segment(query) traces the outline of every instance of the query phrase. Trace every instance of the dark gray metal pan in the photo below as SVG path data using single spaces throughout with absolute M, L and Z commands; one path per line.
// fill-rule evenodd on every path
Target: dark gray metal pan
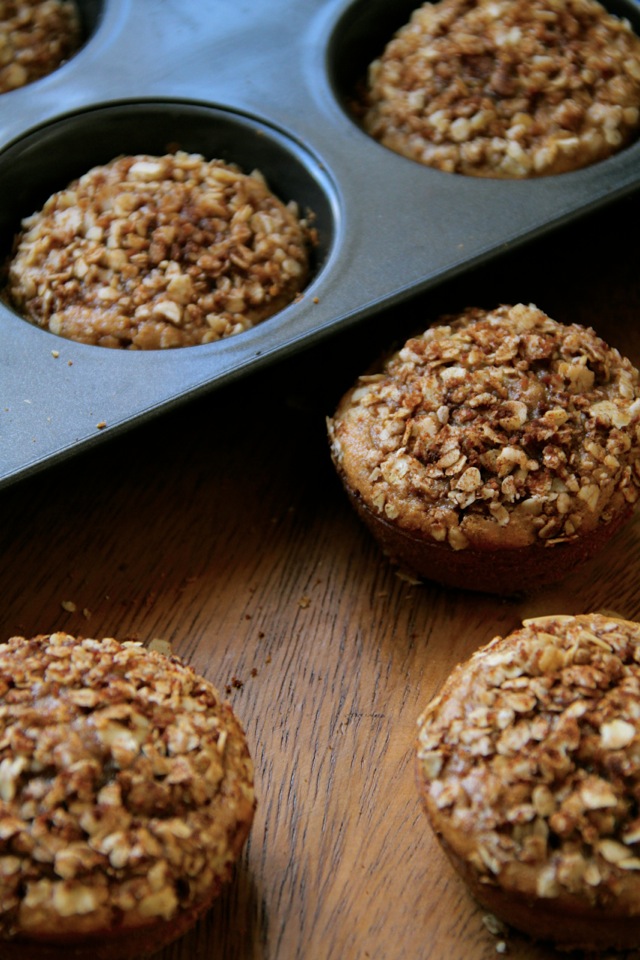
M 354 82 L 415 4 L 372 0 L 268 0 L 160 0 L 90 0 L 82 5 L 86 42 L 77 55 L 49 77 L 0 98 L 0 255 L 5 256 L 22 217 L 34 212 L 48 195 L 91 167 L 123 153 L 162 152 L 172 145 L 262 170 L 275 193 L 314 211 L 319 238 L 312 280 L 302 299 L 250 331 L 214 344 L 168 351 L 133 352 L 92 347 L 64 340 L 28 324 L 9 309 L 0 305 L 0 485 L 12 482 L 183 401 L 324 338 L 522 244 L 635 190 L 640 184 L 640 142 L 601 163 L 574 173 L 528 181 L 481 180 L 442 173 L 408 161 L 372 141 L 350 117 L 347 104 Z M 640 9 L 631 0 L 607 4 L 639 25 Z

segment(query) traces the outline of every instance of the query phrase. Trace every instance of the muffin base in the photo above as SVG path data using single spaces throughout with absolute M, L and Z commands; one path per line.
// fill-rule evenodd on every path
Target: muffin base
M 3 960 L 134 960 L 152 955 L 182 936 L 208 911 L 224 886 L 224 882 L 218 881 L 204 901 L 180 912 L 170 920 L 157 920 L 142 927 L 122 927 L 115 931 L 108 930 L 80 938 L 76 938 L 69 934 L 54 941 L 49 937 L 47 939 L 18 937 L 10 940 L 0 940 L 0 954 Z M 242 847 L 248 831 L 238 838 L 238 850 Z
M 524 547 L 483 550 L 471 547 L 456 551 L 447 545 L 415 535 L 393 524 L 371 510 L 357 493 L 347 486 L 346 490 L 353 507 L 380 545 L 385 555 L 394 563 L 420 579 L 430 580 L 445 586 L 483 593 L 507 596 L 533 591 L 565 578 L 576 568 L 589 560 L 612 538 L 631 516 L 632 508 L 574 540 L 546 545 L 534 543 Z
M 514 929 L 528 935 L 532 940 L 551 943 L 560 951 L 575 951 L 628 950 L 637 948 L 640 943 L 640 916 L 623 914 L 612 909 L 599 913 L 588 909 L 583 902 L 567 894 L 551 899 L 525 895 L 516 889 L 507 890 L 481 882 L 469 864 L 456 854 L 442 834 L 436 831 L 441 847 L 479 905 Z M 423 796 L 423 805 L 429 817 L 428 806 Z

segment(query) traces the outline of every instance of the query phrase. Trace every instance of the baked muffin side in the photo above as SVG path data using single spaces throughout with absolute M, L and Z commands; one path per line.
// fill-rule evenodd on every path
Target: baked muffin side
M 640 484 L 640 376 L 629 360 L 590 330 L 575 324 L 566 326 L 553 320 L 535 306 L 521 304 L 488 310 L 470 308 L 458 316 L 445 318 L 409 341 L 376 371 L 364 375 L 342 399 L 328 425 L 333 461 L 356 507 L 393 557 L 417 568 L 422 547 L 445 548 L 448 556 L 479 553 L 492 559 L 545 547 L 545 564 L 552 563 L 553 550 L 606 535 L 627 518 L 638 499 Z
M 640 824 L 636 802 L 640 777 L 640 624 L 599 614 L 546 616 L 529 620 L 505 638 L 498 637 L 454 670 L 419 719 L 416 766 L 418 786 L 425 811 L 444 848 L 480 903 L 507 923 L 536 938 L 551 940 L 560 946 L 590 950 L 637 947 L 640 938 Z
M 63 956 L 72 947 L 74 956 L 127 958 L 155 951 L 193 924 L 226 882 L 250 830 L 255 806 L 252 765 L 244 734 L 228 703 L 222 701 L 212 685 L 181 662 L 131 642 L 75 638 L 61 633 L 29 639 L 15 637 L 0 646 L 0 935 L 3 956 Z

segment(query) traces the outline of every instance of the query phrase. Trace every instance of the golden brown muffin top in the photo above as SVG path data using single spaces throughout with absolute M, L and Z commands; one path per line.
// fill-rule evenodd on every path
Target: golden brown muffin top
M 637 501 L 640 484 L 640 373 L 589 328 L 555 322 L 535 306 L 521 304 L 489 310 L 470 308 L 457 317 L 445 318 L 396 352 L 378 372 L 363 376 L 342 400 L 329 426 L 333 459 L 346 484 L 375 513 L 402 528 L 457 548 L 521 547 L 533 543 L 549 544 L 571 540 L 611 519 Z
M 428 814 L 456 853 L 478 873 L 483 883 L 513 886 L 523 894 L 547 898 L 570 895 L 604 907 L 615 902 L 623 914 L 629 905 L 637 915 L 640 892 L 640 818 L 637 811 L 640 786 L 640 624 L 600 614 L 547 616 L 524 621 L 523 626 L 505 638 L 497 637 L 455 670 L 419 719 L 417 774 Z
M 640 121 L 640 42 L 627 21 L 617 19 L 595 0 L 442 0 L 420 6 L 369 69 L 365 129 L 388 147 L 412 159 L 444 171 L 491 177 L 529 177 L 561 172 L 582 167 L 611 154 L 628 142 Z
M 66 0 L 0 0 L 0 93 L 5 93 L 24 86 L 50 73 L 76 51 L 81 41 L 80 23 L 75 2 Z
M 200 902 L 218 881 L 225 880 L 253 818 L 254 800 L 252 765 L 243 733 L 228 704 L 222 701 L 213 686 L 179 661 L 132 642 L 120 643 L 113 639 L 77 639 L 62 633 L 28 639 L 14 637 L 0 646 L 0 872 L 2 876 L 0 932 L 3 936 L 84 934 L 172 919 L 177 912 Z
M 246 175 L 233 165 L 183 152 L 164 156 L 125 156 L 93 169 L 48 199 L 42 210 L 24 220 L 10 268 L 6 298 L 10 304 L 32 322 L 58 335 L 94 345 L 154 349 L 207 343 L 244 331 L 277 312 L 294 299 L 307 280 L 310 232 L 293 202 L 287 206 L 272 194 L 258 170 Z

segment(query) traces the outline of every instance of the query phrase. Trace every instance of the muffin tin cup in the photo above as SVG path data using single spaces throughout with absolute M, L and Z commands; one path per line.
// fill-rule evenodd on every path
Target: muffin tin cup
M 49 195 L 92 166 L 124 153 L 159 153 L 176 147 L 261 171 L 280 199 L 297 201 L 303 214 L 312 210 L 318 234 L 311 279 L 302 296 L 278 314 L 242 334 L 207 345 L 161 351 L 116 350 L 75 343 L 30 325 L 5 305 L 0 307 L 3 343 L 0 437 L 0 485 L 10 483 L 169 407 L 320 340 L 389 307 L 634 190 L 640 183 L 640 143 L 604 161 L 573 173 L 525 181 L 485 180 L 449 174 L 423 167 L 382 147 L 360 129 L 347 108 L 354 84 L 392 31 L 408 17 L 413 4 L 311 0 L 303 5 L 284 0 L 243 5 L 224 0 L 205 5 L 192 0 L 151 5 L 135 0 L 92 0 L 81 5 L 86 39 L 81 51 L 50 76 L 0 98 L 0 245 L 5 258 L 21 219 L 38 209 Z M 639 24 L 640 7 L 620 0 L 610 8 Z

